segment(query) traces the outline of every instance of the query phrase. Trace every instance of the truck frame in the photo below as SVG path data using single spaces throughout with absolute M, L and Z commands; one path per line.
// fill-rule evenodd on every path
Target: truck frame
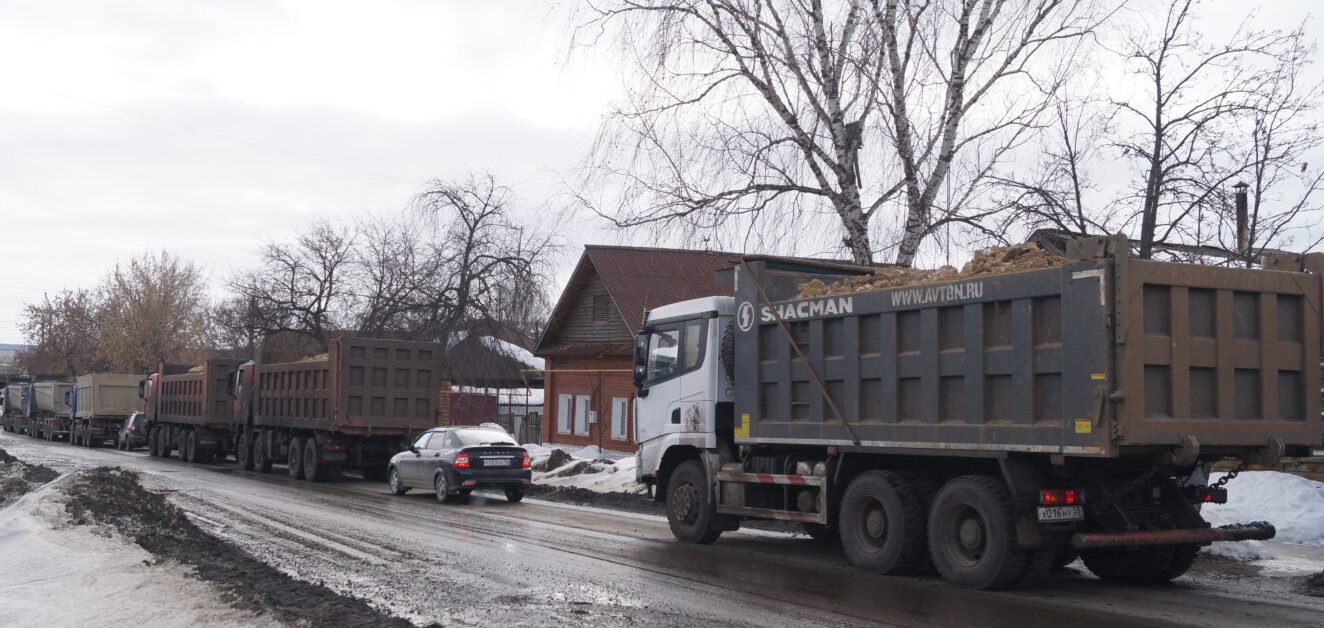
M 285 462 L 290 476 L 319 482 L 338 476 L 343 469 L 359 469 L 367 480 L 384 480 L 389 458 L 407 445 L 413 436 L 438 424 L 437 406 L 443 369 L 441 347 L 433 343 L 344 337 L 331 339 L 326 357 L 295 362 L 270 364 L 245 363 L 235 370 L 230 383 L 237 411 L 233 435 L 237 458 L 242 467 L 268 473 L 275 462 Z
M 685 542 L 710 543 L 748 517 L 799 522 L 815 538 L 838 540 L 855 567 L 877 574 L 912 574 L 934 567 L 950 583 L 979 590 L 1030 586 L 1078 555 L 1097 576 L 1110 581 L 1155 582 L 1177 578 L 1192 565 L 1200 547 L 1213 541 L 1271 538 L 1272 525 L 1256 523 L 1211 529 L 1199 508 L 1227 500 L 1226 479 L 1209 484 L 1211 463 L 1232 457 L 1244 464 L 1273 464 L 1284 454 L 1306 454 L 1324 438 L 1320 421 L 1321 278 L 1324 254 L 1267 259 L 1264 270 L 1177 264 L 1131 258 L 1124 236 L 1073 240 L 1060 267 L 802 299 L 801 285 L 870 272 L 858 267 L 747 257 L 733 270 L 734 296 L 697 299 L 648 311 L 636 342 L 638 477 L 664 503 L 673 535 Z

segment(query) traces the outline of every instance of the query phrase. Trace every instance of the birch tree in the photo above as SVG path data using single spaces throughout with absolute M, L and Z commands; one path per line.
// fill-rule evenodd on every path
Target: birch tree
M 691 235 L 736 226 L 775 226 L 783 233 L 805 234 L 827 214 L 835 220 L 844 250 L 858 263 L 869 263 L 883 249 L 894 249 L 896 262 L 911 265 L 924 239 L 946 223 L 978 225 L 980 216 L 967 214 L 976 189 L 1036 127 L 1064 63 L 1035 62 L 1049 54 L 1067 55 L 1073 41 L 1096 27 L 1100 13 L 1085 0 L 930 0 L 763 1 L 759 0 L 614 0 L 596 11 L 578 33 L 578 43 L 596 43 L 614 34 L 635 75 L 629 95 L 604 126 L 581 181 L 579 200 L 620 227 L 679 226 Z M 953 168 L 960 163 L 962 176 L 954 181 Z

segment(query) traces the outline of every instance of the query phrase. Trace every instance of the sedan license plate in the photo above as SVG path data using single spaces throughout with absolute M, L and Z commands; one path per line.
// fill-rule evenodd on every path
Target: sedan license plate
M 1083 506 L 1076 505 L 1072 506 L 1064 506 L 1038 507 L 1038 520 L 1042 522 L 1079 521 L 1084 519 L 1084 515 Z
M 491 467 L 507 467 L 511 466 L 511 460 L 507 459 L 484 459 L 484 466 Z

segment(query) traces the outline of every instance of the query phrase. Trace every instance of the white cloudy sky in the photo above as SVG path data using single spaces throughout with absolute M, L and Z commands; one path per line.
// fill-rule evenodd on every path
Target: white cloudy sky
M 619 74 L 603 59 L 577 55 L 567 61 L 565 21 L 548 2 L 442 0 L 249 0 L 96 2 L 87 0 L 0 1 L 0 254 L 5 274 L 0 293 L 0 343 L 21 341 L 16 325 L 22 304 L 67 287 L 91 287 L 113 264 L 148 249 L 165 248 L 195 259 L 216 279 L 249 263 L 259 242 L 285 236 L 317 215 L 348 218 L 367 212 L 399 210 L 426 179 L 486 169 L 515 187 L 530 213 L 545 205 L 563 175 L 582 158 L 616 90 Z M 1292 26 L 1313 6 L 1312 0 L 1264 1 L 1265 25 Z M 569 235 L 573 244 L 613 237 L 587 217 Z M 1247 2 L 1216 0 L 1209 15 L 1244 15 Z M 573 249 L 561 263 L 573 263 Z

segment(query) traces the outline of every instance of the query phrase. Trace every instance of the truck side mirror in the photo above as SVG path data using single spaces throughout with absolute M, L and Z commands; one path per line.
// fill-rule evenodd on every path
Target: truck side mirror
M 635 338 L 635 348 L 632 375 L 633 383 L 640 397 L 647 395 L 647 390 L 643 385 L 646 380 L 647 374 L 648 341 L 650 334 L 646 331 L 640 331 Z
M 140 380 L 138 384 L 138 398 L 145 400 L 146 398 L 146 384 L 147 380 Z

